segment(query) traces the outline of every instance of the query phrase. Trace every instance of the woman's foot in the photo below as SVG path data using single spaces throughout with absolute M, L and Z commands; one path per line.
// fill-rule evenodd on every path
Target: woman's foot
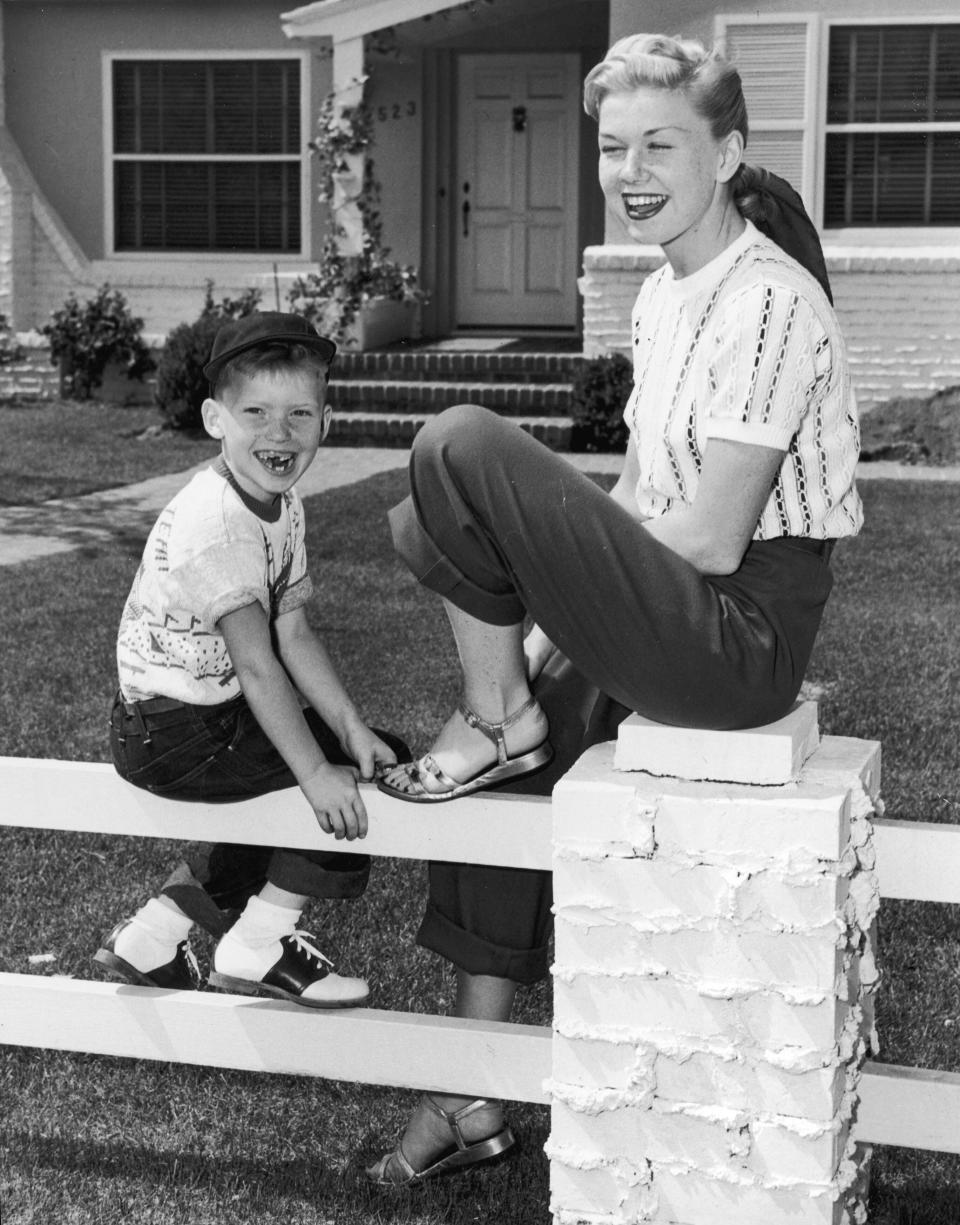
M 396 797 L 417 802 L 443 801 L 541 769 L 552 759 L 552 750 L 547 742 L 549 728 L 546 716 L 535 699 L 530 697 L 499 723 L 485 719 L 462 703 L 443 727 L 431 752 L 415 762 L 397 766 L 383 775 L 378 782 L 380 789 Z
M 381 1186 L 407 1185 L 499 1156 L 515 1144 L 514 1136 L 505 1123 L 500 1104 L 486 1100 L 423 1094 L 397 1148 L 366 1169 L 368 1179 Z

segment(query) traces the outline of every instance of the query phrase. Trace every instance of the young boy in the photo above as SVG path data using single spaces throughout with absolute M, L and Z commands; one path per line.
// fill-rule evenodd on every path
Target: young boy
M 176 800 L 232 801 L 299 784 L 324 831 L 347 841 L 364 837 L 368 820 L 356 781 L 409 754 L 400 740 L 366 727 L 304 613 L 312 588 L 306 568 L 303 506 L 293 487 L 312 462 L 329 428 L 331 411 L 325 404 L 328 371 L 336 347 L 299 316 L 264 311 L 225 324 L 217 335 L 205 373 L 212 388 L 201 409 L 206 431 L 221 442 L 221 457 L 189 483 L 161 513 L 150 535 L 121 620 L 117 650 L 120 687 L 111 716 L 111 747 L 117 771 L 132 784 Z M 313 1007 L 358 1006 L 369 994 L 365 981 L 332 973 L 328 959 L 295 928 L 308 899 L 357 897 L 366 887 L 370 859 L 363 855 L 222 844 L 197 850 L 169 876 L 160 893 L 107 935 L 93 960 L 125 982 L 192 989 L 198 980 L 187 937 L 194 922 L 218 938 L 208 983 L 246 994 L 267 993 Z

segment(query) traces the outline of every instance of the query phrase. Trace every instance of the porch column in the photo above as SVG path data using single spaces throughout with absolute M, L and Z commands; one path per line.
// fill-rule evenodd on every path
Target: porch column
M 814 703 L 804 703 L 776 725 L 744 732 L 708 732 L 664 727 L 633 716 L 621 728 L 618 744 L 599 745 L 588 752 L 554 790 L 555 1004 L 550 1155 L 552 1208 L 556 1225 L 676 1225 L 851 1225 L 862 1222 L 869 1152 L 850 1137 L 862 1064 L 873 1041 L 872 995 L 876 982 L 871 930 L 879 899 L 869 819 L 878 802 L 879 744 L 835 737 L 819 740 Z
M 356 201 L 362 191 L 366 157 L 364 153 L 345 154 L 346 169 L 334 175 L 334 194 L 331 207 L 335 222 L 344 230 L 339 244 L 343 255 L 359 255 L 362 249 L 363 235 L 362 218 Z M 362 103 L 364 90 L 364 40 L 362 36 L 333 42 L 333 89 L 339 114 Z

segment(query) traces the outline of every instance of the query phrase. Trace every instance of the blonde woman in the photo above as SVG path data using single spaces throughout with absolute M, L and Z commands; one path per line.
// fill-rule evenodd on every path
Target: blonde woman
M 857 533 L 863 516 L 854 480 L 860 437 L 844 345 L 830 299 L 819 241 L 797 195 L 781 180 L 743 167 L 749 125 L 739 75 L 722 54 L 690 41 L 641 34 L 618 42 L 585 80 L 585 107 L 599 124 L 599 180 L 608 205 L 636 243 L 660 245 L 667 260 L 640 288 L 632 323 L 635 386 L 624 415 L 631 430 L 623 470 L 610 495 L 512 425 L 476 406 L 453 407 L 419 434 L 410 457 L 411 496 L 390 514 L 396 547 L 419 581 L 445 599 L 463 670 L 463 699 L 427 755 L 386 773 L 380 788 L 411 803 L 445 802 L 485 786 L 546 793 L 588 745 L 609 737 L 630 710 L 673 725 L 721 729 L 760 725 L 784 715 L 797 696 L 831 586 L 830 555 L 836 540 Z M 458 976 L 456 1016 L 508 1020 L 517 986 L 546 975 L 550 888 L 547 873 L 434 863 L 427 912 L 417 940 L 453 962 Z M 398 1146 L 367 1172 L 379 1184 L 409 1183 L 497 1156 L 514 1143 L 499 1104 L 439 1093 L 423 1097 Z

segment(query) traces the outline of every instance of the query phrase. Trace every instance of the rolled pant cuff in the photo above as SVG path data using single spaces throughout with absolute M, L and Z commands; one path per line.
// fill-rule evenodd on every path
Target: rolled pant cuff
M 498 593 L 484 589 L 465 576 L 449 557 L 439 548 L 418 517 L 412 497 L 408 497 L 388 512 L 395 550 L 420 584 L 449 600 L 460 609 L 486 623 L 496 625 L 513 625 L 523 620 L 526 610 L 513 589 Z
M 333 868 L 314 862 L 295 852 L 281 849 L 274 851 L 267 874 L 268 881 L 277 888 L 318 899 L 349 899 L 361 896 L 366 889 L 370 873 L 371 861 L 368 856 L 349 853 L 325 856 L 329 860 L 342 860 L 342 868 Z
M 524 985 L 536 983 L 546 977 L 548 972 L 548 946 L 525 950 L 513 949 L 497 945 L 476 934 L 459 927 L 440 912 L 435 906 L 429 904 L 416 937 L 417 944 L 440 955 L 457 967 L 473 975 L 485 975 L 509 980 Z
M 221 909 L 208 893 L 187 864 L 181 863 L 170 875 L 161 889 L 161 896 L 168 896 L 181 911 L 217 940 L 226 933 L 236 920 L 236 911 Z

